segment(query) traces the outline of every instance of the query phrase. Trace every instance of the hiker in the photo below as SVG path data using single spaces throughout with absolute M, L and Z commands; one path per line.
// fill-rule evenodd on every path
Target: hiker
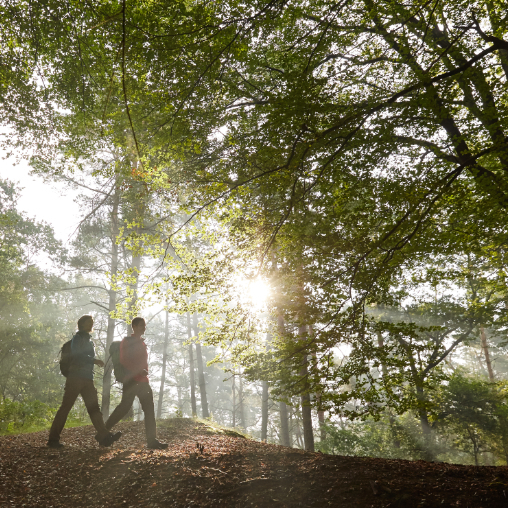
M 122 400 L 110 416 L 106 423 L 106 428 L 109 430 L 127 414 L 133 403 L 135 397 L 137 396 L 144 412 L 145 430 L 148 449 L 165 449 L 169 446 L 156 440 L 156 427 L 153 394 L 148 379 L 148 357 L 147 348 L 142 337 L 146 330 L 146 322 L 142 317 L 137 317 L 132 320 L 131 326 L 133 333 L 130 337 L 125 337 L 120 343 L 120 362 L 125 369 L 126 373 L 123 380 Z
M 121 432 L 113 434 L 106 428 L 98 403 L 97 392 L 93 382 L 93 370 L 94 364 L 104 368 L 104 361 L 95 358 L 94 344 L 90 340 L 94 322 L 92 316 L 86 315 L 77 320 L 78 331 L 70 341 L 70 348 L 69 365 L 62 403 L 55 416 L 49 435 L 48 446 L 52 448 L 60 448 L 64 446 L 60 441 L 60 435 L 63 429 L 69 413 L 79 395 L 81 395 L 93 424 L 97 432 L 96 439 L 101 446 L 109 446 L 120 438 Z

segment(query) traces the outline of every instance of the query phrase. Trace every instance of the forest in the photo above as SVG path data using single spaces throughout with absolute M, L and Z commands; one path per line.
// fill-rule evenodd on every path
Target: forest
M 136 315 L 146 318 L 151 383 L 157 419 L 193 418 L 234 429 L 262 442 L 332 455 L 420 460 L 479 466 L 508 466 L 508 98 L 508 8 L 504 0 L 216 0 L 0 0 L 0 146 L 11 161 L 27 161 L 40 187 L 42 207 L 45 184 L 79 192 L 75 232 L 65 246 L 49 224 L 30 217 L 18 205 L 21 188 L 0 175 L 0 434 L 11 435 L 48 429 L 60 404 L 65 380 L 58 368 L 59 349 L 73 336 L 79 316 L 93 314 L 95 352 L 107 365 L 94 373 L 104 420 L 120 402 L 121 386 L 113 376 L 108 347 L 131 333 L 129 324 Z M 84 404 L 78 400 L 67 426 L 90 425 Z M 135 423 L 144 417 L 137 399 L 129 416 Z

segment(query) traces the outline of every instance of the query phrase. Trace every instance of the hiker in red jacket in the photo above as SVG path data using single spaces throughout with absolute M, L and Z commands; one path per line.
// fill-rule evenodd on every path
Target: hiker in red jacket
M 136 316 L 131 323 L 133 334 L 123 339 L 120 346 L 120 362 L 125 368 L 127 372 L 123 382 L 123 389 L 121 402 L 115 409 L 105 424 L 108 431 L 127 414 L 133 403 L 135 397 L 137 396 L 144 413 L 145 429 L 148 449 L 165 449 L 169 446 L 156 440 L 156 425 L 152 390 L 148 380 L 148 356 L 147 349 L 142 337 L 146 330 L 146 324 L 144 319 Z

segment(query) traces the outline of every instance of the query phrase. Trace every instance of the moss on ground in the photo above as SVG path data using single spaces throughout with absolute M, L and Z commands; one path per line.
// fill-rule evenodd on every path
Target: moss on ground
M 250 439 L 250 436 L 238 430 L 222 426 L 212 420 L 196 418 L 175 417 L 159 420 L 157 424 L 169 430 L 180 430 L 187 428 L 190 430 L 200 430 L 205 432 L 208 434 L 213 434 L 226 435 L 232 437 L 237 437 L 246 439 Z

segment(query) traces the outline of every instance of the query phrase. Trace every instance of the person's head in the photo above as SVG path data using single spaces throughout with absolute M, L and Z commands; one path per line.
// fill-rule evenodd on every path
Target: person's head
M 134 335 L 141 337 L 144 333 L 146 329 L 146 323 L 144 318 L 140 317 L 135 317 L 132 321 L 131 325 Z
M 85 316 L 80 317 L 77 323 L 79 331 L 90 332 L 92 331 L 94 322 L 92 316 L 88 315 L 83 315 Z

